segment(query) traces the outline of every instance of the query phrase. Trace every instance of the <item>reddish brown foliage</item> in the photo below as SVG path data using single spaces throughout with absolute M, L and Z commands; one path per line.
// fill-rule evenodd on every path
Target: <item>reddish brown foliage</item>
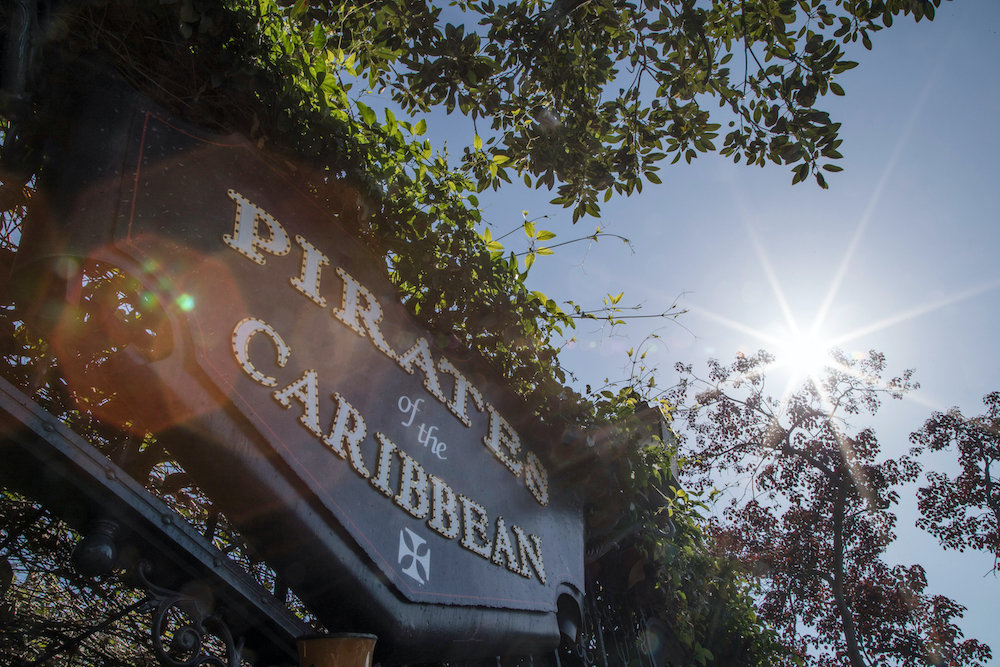
M 935 413 L 911 437 L 917 448 L 938 451 L 956 449 L 961 472 L 954 477 L 938 472 L 929 472 L 927 476 L 929 484 L 919 490 L 919 508 L 922 515 L 917 524 L 938 538 L 945 548 L 962 550 L 969 548 L 988 551 L 1000 560 L 1000 424 L 1000 392 L 993 392 L 984 397 L 987 413 L 966 419 L 956 408 L 944 413 Z M 994 560 L 994 570 L 1000 561 Z
M 895 458 L 883 458 L 877 436 L 869 429 L 856 430 L 846 421 L 864 412 L 874 414 L 884 396 L 899 397 L 912 388 L 911 372 L 886 381 L 884 356 L 874 352 L 861 361 L 839 355 L 825 375 L 776 400 L 765 388 L 771 357 L 764 352 L 740 357 L 729 367 L 712 361 L 708 380 L 693 376 L 690 367 L 680 367 L 684 378 L 672 398 L 686 418 L 688 469 L 692 482 L 703 488 L 719 484 L 719 479 L 734 480 L 730 488 L 743 488 L 743 496 L 734 498 L 714 527 L 725 549 L 761 579 L 760 615 L 776 628 L 807 665 L 867 667 L 877 665 L 979 665 L 991 655 L 989 647 L 973 639 L 966 640 L 954 622 L 965 608 L 949 599 L 927 593 L 923 567 L 892 565 L 883 561 L 886 548 L 895 538 L 896 516 L 888 509 L 898 501 L 900 486 L 917 480 L 921 468 L 912 453 Z

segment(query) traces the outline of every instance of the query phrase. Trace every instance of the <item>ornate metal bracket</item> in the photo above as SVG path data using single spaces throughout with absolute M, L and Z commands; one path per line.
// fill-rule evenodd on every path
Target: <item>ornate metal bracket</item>
M 203 590 L 192 593 L 172 591 L 152 583 L 149 579 L 150 564 L 142 560 L 136 568 L 138 578 L 149 595 L 148 608 L 152 611 L 151 632 L 154 653 L 160 664 L 166 667 L 199 667 L 203 665 L 215 667 L 240 667 L 242 640 L 238 645 L 234 640 L 231 632 L 221 617 L 214 612 L 210 591 Z

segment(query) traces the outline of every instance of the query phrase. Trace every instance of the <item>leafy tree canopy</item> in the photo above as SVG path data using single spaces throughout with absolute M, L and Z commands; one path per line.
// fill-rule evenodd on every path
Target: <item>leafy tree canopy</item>
M 997 469 L 1000 464 L 1000 393 L 992 392 L 983 398 L 987 410 L 985 414 L 966 418 L 956 408 L 944 413 L 934 413 L 919 430 L 910 435 L 918 449 L 933 451 L 956 451 L 961 472 L 953 477 L 943 472 L 928 472 L 928 484 L 919 490 L 918 500 L 921 517 L 917 524 L 937 537 L 945 548 L 963 551 L 967 548 L 983 550 L 994 555 L 994 572 L 1000 558 L 1000 473 Z

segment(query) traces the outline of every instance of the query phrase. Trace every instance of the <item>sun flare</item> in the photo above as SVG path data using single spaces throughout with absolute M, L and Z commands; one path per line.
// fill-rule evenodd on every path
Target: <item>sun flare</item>
M 800 331 L 776 339 L 773 351 L 775 355 L 776 365 L 787 369 L 790 373 L 799 378 L 815 377 L 821 374 L 832 362 L 831 351 L 833 347 L 833 343 L 814 332 Z

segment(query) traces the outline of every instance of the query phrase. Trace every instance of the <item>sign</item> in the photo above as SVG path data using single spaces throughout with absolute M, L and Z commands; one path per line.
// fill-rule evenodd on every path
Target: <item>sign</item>
M 98 114 L 66 157 L 89 161 L 93 171 L 50 175 L 55 203 L 50 218 L 28 223 L 53 229 L 32 245 L 27 228 L 25 255 L 51 253 L 54 242 L 69 244 L 57 254 L 79 256 L 127 271 L 141 284 L 139 297 L 168 313 L 170 331 L 157 334 L 167 347 L 156 353 L 119 355 L 107 391 L 136 393 L 121 400 L 140 424 L 154 424 L 172 452 L 332 630 L 365 630 L 410 655 L 434 636 L 476 631 L 462 655 L 500 653 L 513 635 L 526 642 L 525 651 L 557 642 L 556 605 L 561 594 L 579 599 L 583 586 L 583 518 L 572 491 L 555 482 L 546 458 L 547 443 L 534 440 L 532 421 L 494 378 L 438 349 L 433 337 L 409 316 L 381 268 L 383 261 L 371 255 L 292 180 L 244 140 L 206 134 L 125 95 Z

